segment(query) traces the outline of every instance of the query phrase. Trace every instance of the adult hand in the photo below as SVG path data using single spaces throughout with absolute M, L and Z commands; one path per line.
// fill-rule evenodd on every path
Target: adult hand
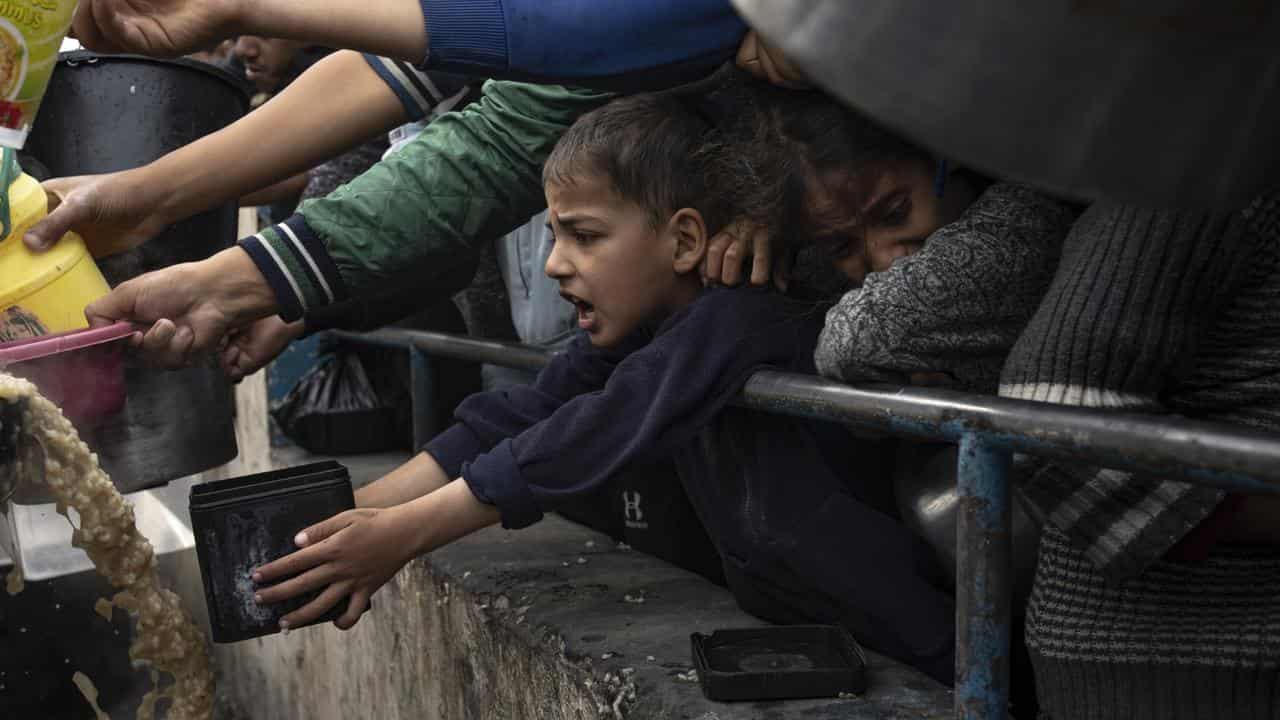
M 254 583 L 269 583 L 291 578 L 257 591 L 254 599 L 260 603 L 275 603 L 323 588 L 319 596 L 301 608 L 285 616 L 280 623 L 281 628 L 297 627 L 314 621 L 343 599 L 349 597 L 345 613 L 334 622 L 343 631 L 354 626 L 369 605 L 369 598 L 416 554 L 411 536 L 413 527 L 404 505 L 387 508 L 362 508 L 343 512 L 300 532 L 294 542 L 302 549 L 259 568 L 253 574 Z
M 278 311 L 270 288 L 247 254 L 241 248 L 230 248 L 202 262 L 182 264 L 145 274 L 121 284 L 106 296 L 89 305 L 84 313 L 92 325 L 101 326 L 124 320 L 150 327 L 146 331 L 133 334 L 133 342 L 153 363 L 166 367 L 185 367 L 195 354 L 212 351 L 229 331 Z
M 749 281 L 753 286 L 764 286 L 772 280 L 779 289 L 786 290 L 789 278 L 789 258 L 780 258 L 781 262 L 773 263 L 772 244 L 768 229 L 748 221 L 736 221 L 719 232 L 709 240 L 701 271 L 704 284 L 722 284 L 728 286 L 736 286 L 743 280 L 742 273 L 746 258 L 751 257 L 752 268 Z
M 760 37 L 755 31 L 751 31 L 745 37 L 736 56 L 736 63 L 738 67 L 761 79 L 782 87 L 794 89 L 807 89 L 812 86 L 801 70 L 784 55 L 779 49 Z
M 231 332 L 226 346 L 219 355 L 219 361 L 224 371 L 232 381 L 237 383 L 245 377 L 259 370 L 276 357 L 294 340 L 302 336 L 305 331 L 305 321 L 286 323 L 276 314 L 256 321 L 246 327 Z
M 49 213 L 25 233 L 24 241 L 29 248 L 38 252 L 48 249 L 68 232 L 73 231 L 82 236 L 95 258 L 130 250 L 160 233 L 170 222 L 159 213 L 163 198 L 133 170 L 114 173 L 51 179 L 42 184 L 49 198 Z
M 160 57 L 176 57 L 215 46 L 218 42 L 237 34 L 244 8 L 241 0 L 81 0 L 73 18 L 72 33 L 87 49 L 103 52 L 128 52 Z

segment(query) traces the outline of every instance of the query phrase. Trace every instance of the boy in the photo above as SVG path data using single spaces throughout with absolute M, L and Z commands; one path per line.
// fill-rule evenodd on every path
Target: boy
M 934 573 L 929 549 L 892 519 L 885 501 L 829 460 L 847 453 L 850 441 L 839 427 L 726 408 L 752 372 L 764 366 L 812 373 L 812 352 L 823 320 L 821 308 L 788 300 L 768 290 L 704 289 L 698 272 L 710 237 L 742 212 L 730 181 L 719 181 L 718 163 L 727 150 L 706 118 L 669 93 L 623 98 L 583 117 L 560 140 L 543 173 L 555 246 L 545 268 L 577 311 L 580 333 L 569 350 L 546 368 L 533 386 L 473 396 L 457 409 L 457 424 L 431 442 L 424 453 L 358 493 L 357 508 L 299 533 L 300 551 L 258 569 L 254 580 L 263 584 L 294 576 L 259 592 L 259 602 L 274 602 L 324 587 L 318 599 L 283 619 L 282 626 L 304 624 L 350 595 L 338 627 L 351 628 L 368 605 L 369 596 L 412 558 L 494 522 L 515 529 L 535 522 L 560 501 L 587 491 L 634 462 L 673 456 L 686 490 L 723 559 L 730 586 L 745 609 L 775 621 L 817 621 L 845 623 L 863 642 L 949 683 L 952 672 L 953 604 L 929 579 Z

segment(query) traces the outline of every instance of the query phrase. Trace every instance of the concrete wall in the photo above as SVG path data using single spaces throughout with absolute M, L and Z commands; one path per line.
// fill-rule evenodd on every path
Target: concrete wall
M 219 720 L 379 718 L 385 720 L 478 718 L 482 719 L 693 718 L 717 720 L 756 718 L 950 718 L 951 692 L 915 672 L 874 655 L 869 656 L 871 688 L 862 698 L 727 704 L 705 700 L 691 671 L 689 633 L 761 624 L 740 611 L 726 591 L 694 575 L 644 555 L 618 547 L 603 536 L 554 516 L 518 533 L 491 528 L 410 564 L 374 597 L 374 607 L 351 632 L 344 633 L 326 625 L 215 648 L 221 691 L 236 709 Z
M 317 720 L 342 720 L 365 717 L 398 720 L 437 718 L 538 718 L 574 720 L 599 717 L 597 698 L 588 685 L 590 674 L 551 648 L 541 647 L 502 622 L 494 622 L 481 602 L 452 592 L 448 581 L 433 576 L 425 561 L 408 567 L 377 597 L 375 609 L 347 634 L 329 626 L 303 629 L 286 636 L 274 636 L 216 648 L 222 692 L 235 701 L 252 718 L 313 718 Z

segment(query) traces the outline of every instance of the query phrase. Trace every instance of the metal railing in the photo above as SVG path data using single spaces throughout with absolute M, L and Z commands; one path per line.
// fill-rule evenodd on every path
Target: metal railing
M 1008 717 L 1011 592 L 1011 500 L 1009 469 L 1015 451 L 1067 459 L 1123 470 L 1136 471 L 1248 493 L 1280 493 L 1280 436 L 1237 427 L 1182 419 L 1094 410 L 927 388 L 879 386 L 854 387 L 812 376 L 760 370 L 749 379 L 735 403 L 762 411 L 844 423 L 893 434 L 958 443 L 960 449 L 957 470 L 958 489 L 955 718 L 966 720 L 991 720 Z M 548 363 L 552 353 L 532 347 L 424 331 L 386 329 L 363 334 L 335 331 L 330 334 L 341 341 L 409 350 L 410 357 L 415 443 L 421 446 L 433 433 L 429 355 L 534 370 Z

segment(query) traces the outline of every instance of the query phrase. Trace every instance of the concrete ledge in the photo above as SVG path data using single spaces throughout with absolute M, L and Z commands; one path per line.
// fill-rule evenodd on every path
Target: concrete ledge
M 542 718 L 559 720 L 609 718 L 729 720 L 752 718 L 950 718 L 951 692 L 918 672 L 871 654 L 869 693 L 859 698 L 757 703 L 717 703 L 705 700 L 696 681 L 684 679 L 691 668 L 689 633 L 761 624 L 740 611 L 727 591 L 699 577 L 642 554 L 617 547 L 607 537 L 552 515 L 534 527 L 512 533 L 493 527 L 409 565 L 375 596 L 373 610 L 348 634 L 326 626 L 215 648 L 222 694 L 246 717 L 404 720 L 426 718 Z

